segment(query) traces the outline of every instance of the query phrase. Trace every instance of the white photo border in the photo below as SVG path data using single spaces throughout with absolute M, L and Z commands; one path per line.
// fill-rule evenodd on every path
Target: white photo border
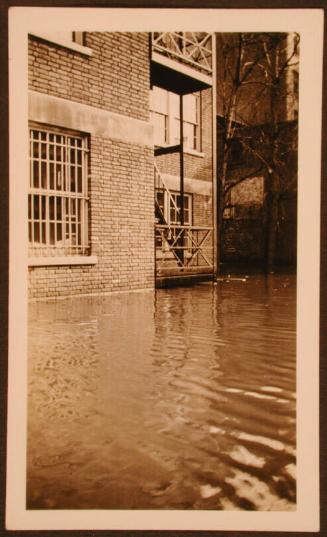
M 324 9 L 207 9 L 95 8 L 13 7 L 9 10 L 9 89 L 10 147 L 9 166 L 10 170 L 9 227 L 9 341 L 6 524 L 8 530 L 125 530 L 290 531 L 319 531 L 319 304 L 321 152 L 323 31 Z M 27 41 L 28 33 L 37 32 L 41 27 L 43 31 L 73 30 L 78 31 L 134 31 L 173 30 L 223 32 L 297 32 L 301 35 L 300 67 L 298 189 L 297 319 L 297 510 L 292 512 L 282 512 L 134 510 L 26 510 L 27 380 L 27 256 L 27 228 L 28 142 Z

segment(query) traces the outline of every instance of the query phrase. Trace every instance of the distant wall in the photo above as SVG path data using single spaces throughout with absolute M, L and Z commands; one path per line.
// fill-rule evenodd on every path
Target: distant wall
M 230 151 L 230 159 L 228 163 L 227 186 L 236 182 L 246 176 L 254 175 L 231 188 L 225 199 L 226 207 L 224 213 L 222 225 L 222 238 L 220 246 L 221 258 L 222 263 L 249 263 L 264 264 L 265 260 L 266 240 L 266 202 L 270 179 L 260 161 L 239 151 Z M 279 124 L 280 176 L 281 186 L 278 209 L 277 238 L 275 261 L 277 265 L 296 265 L 297 216 L 297 121 L 291 121 Z M 223 147 L 223 134 L 221 118 L 217 118 L 218 158 L 218 170 L 222 163 Z M 264 128 L 259 126 L 244 131 L 244 135 L 255 141 L 259 139 L 260 132 Z M 263 145 L 261 152 L 269 161 L 269 149 Z
M 253 205 L 248 207 L 240 206 L 236 207 L 235 217 L 227 218 L 223 219 L 223 226 L 221 250 L 221 259 L 223 263 L 248 263 L 263 264 L 265 260 L 265 237 L 264 214 L 263 207 Z M 277 230 L 277 236 L 276 255 L 275 259 L 276 265 L 295 265 L 297 252 L 297 200 L 295 195 L 291 195 L 279 201 L 279 220 Z

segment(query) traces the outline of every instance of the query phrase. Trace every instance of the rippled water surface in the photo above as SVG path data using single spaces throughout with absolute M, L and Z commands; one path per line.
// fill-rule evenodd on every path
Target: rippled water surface
M 295 282 L 294 276 L 271 275 L 202 284 L 191 287 L 89 298 L 79 298 L 30 305 L 29 342 L 28 508 L 81 509 L 93 508 L 208 509 L 287 510 L 295 508 Z

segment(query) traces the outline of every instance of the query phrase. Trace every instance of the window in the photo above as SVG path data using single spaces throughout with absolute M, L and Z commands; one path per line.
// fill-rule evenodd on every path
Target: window
M 167 191 L 161 190 L 156 190 L 156 201 L 160 208 L 157 212 L 157 224 L 164 224 L 174 226 L 180 225 L 181 217 L 180 219 L 181 196 L 178 192 L 170 192 L 170 196 Z M 184 194 L 184 225 L 192 225 L 192 194 Z M 160 233 L 156 233 L 156 247 L 165 250 L 169 249 L 167 244 L 163 243 Z M 170 233 L 170 237 L 173 238 L 178 233 L 178 229 L 173 228 Z M 160 217 L 163 215 L 164 219 Z
M 171 193 L 171 197 L 169 207 L 170 215 L 169 220 L 170 224 L 180 224 L 181 220 L 180 215 L 181 202 L 182 198 L 180 194 L 175 193 Z M 191 196 L 188 194 L 184 194 L 184 225 L 191 225 Z
M 155 87 L 151 93 L 151 121 L 154 127 L 154 139 L 156 145 L 167 145 L 169 142 L 169 134 L 168 130 L 169 126 L 169 112 L 168 114 L 169 106 L 169 95 L 167 91 L 157 87 Z
M 155 145 L 163 146 L 164 145 L 176 145 L 180 143 L 180 97 L 176 94 L 155 86 L 154 86 L 151 93 L 150 110 L 151 108 L 151 120 L 154 127 L 154 139 Z M 183 97 L 183 123 L 184 145 L 185 149 L 201 151 L 200 128 L 200 94 L 188 94 Z
M 184 144 L 186 148 L 200 151 L 200 123 L 199 119 L 200 111 L 200 99 L 199 95 L 193 94 L 183 96 L 183 130 Z M 173 131 L 174 143 L 180 143 L 180 109 L 179 96 L 175 94 L 172 94 L 173 124 Z
M 77 43 L 81 45 L 84 45 L 84 32 L 62 31 L 63 30 L 56 32 L 48 32 L 45 34 L 49 40 L 53 40 L 55 42 L 60 42 L 64 44 L 67 43 L 73 42 Z
M 87 176 L 88 160 L 87 138 L 82 136 L 67 134 L 56 131 L 30 128 L 30 186 L 28 200 L 28 226 L 30 255 L 38 256 L 88 255 L 88 217 Z
M 83 32 L 72 32 L 72 41 L 82 46 L 83 46 L 85 45 L 85 41 L 84 36 L 85 38 L 85 33 Z
M 156 201 L 160 208 L 160 213 L 164 216 L 165 222 L 157 222 L 159 223 L 171 225 L 176 225 L 180 224 L 181 219 L 180 218 L 181 196 L 179 193 L 170 191 L 170 196 L 167 191 L 161 190 L 156 190 Z M 184 194 L 184 225 L 192 225 L 192 194 Z
M 85 32 L 64 31 L 48 32 L 34 32 L 31 34 L 48 42 L 56 44 L 81 53 L 91 57 L 92 51 L 89 47 L 85 46 Z

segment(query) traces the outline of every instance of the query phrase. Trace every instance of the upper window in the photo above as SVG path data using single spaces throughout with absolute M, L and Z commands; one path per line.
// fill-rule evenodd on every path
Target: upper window
M 180 97 L 176 94 L 155 86 L 154 86 L 151 92 L 150 111 L 151 109 L 151 120 L 154 127 L 154 139 L 155 145 L 163 146 L 164 145 L 176 145 L 180 143 Z M 183 126 L 184 148 L 197 151 L 201 151 L 200 128 L 200 94 L 188 94 L 183 97 Z
M 88 232 L 87 161 L 88 157 L 87 138 L 82 136 L 68 134 L 56 131 L 32 128 L 30 132 L 30 184 L 28 200 L 29 242 L 30 256 L 55 256 L 88 254 Z
M 151 101 L 150 105 L 151 111 L 151 121 L 154 127 L 154 137 L 155 145 L 168 145 L 170 140 L 169 131 L 169 93 L 165 90 L 158 87 L 153 87 L 153 89 L 151 92 Z
M 72 32 L 72 41 L 82 46 L 86 45 L 85 44 L 85 33 L 83 32 Z
M 32 36 L 33 35 L 38 37 L 51 43 L 65 47 L 79 52 L 88 56 L 92 55 L 92 51 L 89 47 L 85 46 L 85 32 L 64 31 L 48 32 L 41 32 L 33 32 Z
M 81 45 L 84 45 L 84 36 L 83 32 L 63 31 L 60 31 L 56 32 L 47 32 L 44 34 L 49 40 L 53 40 L 54 42 L 59 41 L 63 43 L 69 43 L 73 42 L 77 43 Z

